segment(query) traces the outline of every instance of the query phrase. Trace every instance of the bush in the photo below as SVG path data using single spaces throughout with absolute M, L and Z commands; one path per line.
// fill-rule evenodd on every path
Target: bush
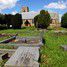
M 61 21 L 61 27 L 67 28 L 67 13 L 66 13 L 62 16 Z
M 14 21 L 13 26 L 14 29 L 20 29 L 22 24 L 22 18 L 21 14 L 18 14 L 18 13 L 14 16 L 13 21 Z
M 4 25 L 4 23 L 6 27 L 7 25 L 7 28 L 10 28 L 10 25 L 13 25 L 11 26 L 13 29 L 17 29 L 21 28 L 22 22 L 22 18 L 21 14 L 18 14 L 18 13 L 14 15 L 8 14 L 9 15 L 5 14 L 5 15 L 0 14 L 0 25 Z
M 36 28 L 40 28 L 45 29 L 49 26 L 51 22 L 51 18 L 49 13 L 47 12 L 49 11 L 41 10 L 39 15 L 35 16 L 34 19 L 34 24 Z

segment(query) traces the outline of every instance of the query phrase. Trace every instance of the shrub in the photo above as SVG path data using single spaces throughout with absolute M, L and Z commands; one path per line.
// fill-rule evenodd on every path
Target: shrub
M 45 29 L 49 26 L 51 22 L 51 18 L 49 13 L 47 12 L 49 11 L 41 10 L 39 15 L 35 16 L 34 19 L 34 24 L 36 28 L 40 28 Z
M 21 14 L 18 14 L 18 13 L 14 15 L 8 14 L 9 15 L 5 14 L 5 15 L 0 14 L 0 24 L 3 25 L 3 24 L 7 25 L 7 28 L 10 28 L 10 25 L 13 25 L 11 26 L 13 29 L 17 29 L 21 28 L 22 22 L 22 18 Z
M 67 28 L 67 13 L 66 13 L 62 16 L 61 21 L 61 27 Z
M 13 21 L 14 19 L 13 28 L 16 29 L 20 29 L 22 24 L 22 18 L 21 14 L 16 13 L 18 14 L 14 15 Z

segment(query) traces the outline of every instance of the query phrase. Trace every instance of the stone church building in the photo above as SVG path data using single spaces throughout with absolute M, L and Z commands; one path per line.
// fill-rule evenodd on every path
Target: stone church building
M 23 22 L 23 26 L 25 26 L 25 24 L 24 24 L 26 20 L 31 24 L 32 27 L 34 24 L 34 17 L 40 13 L 41 12 L 37 12 L 29 11 L 29 8 L 25 6 L 21 8 L 23 9 L 21 11 Z M 52 20 L 52 23 L 50 25 L 54 26 L 58 25 L 59 21 L 59 17 L 58 13 L 53 12 L 49 12 Z

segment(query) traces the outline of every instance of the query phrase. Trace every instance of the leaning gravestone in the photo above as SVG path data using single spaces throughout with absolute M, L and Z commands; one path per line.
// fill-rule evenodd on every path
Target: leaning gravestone
M 14 55 L 13 53 L 13 56 L 6 62 L 5 67 L 39 67 L 38 58 L 39 60 L 39 47 L 24 47 L 23 46 L 19 47 L 16 51 Z

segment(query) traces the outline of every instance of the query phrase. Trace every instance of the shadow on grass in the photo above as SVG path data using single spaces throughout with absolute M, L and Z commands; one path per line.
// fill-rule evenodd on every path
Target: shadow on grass
M 42 38 L 42 40 L 43 46 L 40 47 L 39 51 L 39 57 L 38 62 L 41 63 L 41 59 L 42 53 L 40 51 L 41 51 L 41 47 L 42 47 L 46 46 L 45 43 L 46 43 L 44 38 Z M 39 65 L 39 67 L 40 67 L 40 66 Z
M 4 27 L 0 26 L 0 30 L 6 30 L 7 28 L 8 27 Z
M 22 27 L 21 29 L 26 29 L 26 27 Z
M 6 27 L 4 27 L 0 26 L 0 30 L 8 30 L 13 28 L 9 28 L 9 29 Z M 19 28 L 13 30 L 25 29 L 27 28 L 25 27 L 20 28 L 18 29 Z

